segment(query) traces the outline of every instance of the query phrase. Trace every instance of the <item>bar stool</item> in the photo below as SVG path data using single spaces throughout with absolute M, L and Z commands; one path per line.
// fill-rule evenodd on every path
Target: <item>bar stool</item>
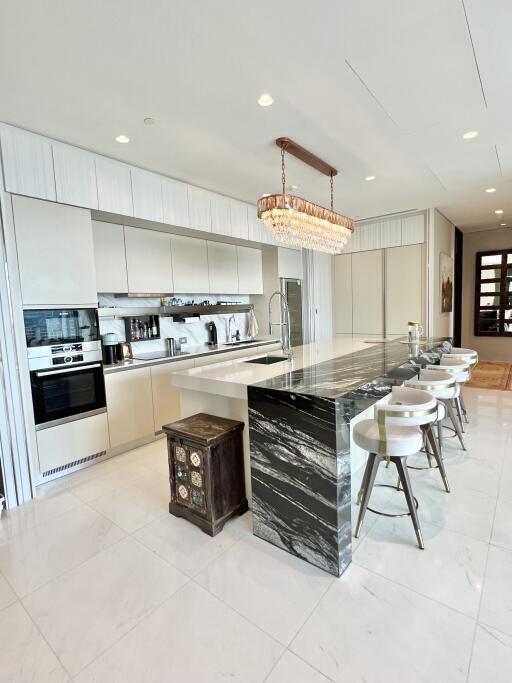
M 447 354 L 443 354 L 442 358 L 463 360 L 469 364 L 470 370 L 469 379 L 471 376 L 471 368 L 475 368 L 478 363 L 478 353 L 474 350 L 461 347 L 452 347 L 451 351 Z M 466 423 L 469 423 L 467 412 L 463 396 L 461 391 L 460 400 L 460 406 Z
M 465 410 L 463 407 L 462 388 L 466 382 L 470 379 L 470 366 L 468 362 L 456 357 L 452 358 L 448 356 L 443 356 L 440 360 L 440 365 L 428 365 L 425 369 L 434 370 L 438 370 L 442 372 L 446 372 L 452 375 L 460 387 L 460 395 L 455 400 L 456 409 L 459 417 L 462 432 L 465 432 L 464 423 L 462 416 L 464 414 L 466 423 L 468 422 Z
M 418 502 L 413 494 L 406 462 L 407 457 L 418 452 L 423 445 L 423 436 L 420 427 L 431 423 L 437 415 L 437 401 L 429 392 L 404 387 L 393 387 L 392 392 L 385 401 L 375 406 L 376 419 L 363 420 L 357 423 L 353 430 L 353 439 L 358 446 L 369 453 L 359 495 L 360 509 L 354 537 L 359 536 L 367 509 L 377 514 L 392 517 L 411 516 L 419 548 L 425 549 L 417 512 Z M 399 478 L 406 500 L 409 512 L 397 515 L 381 512 L 368 507 L 379 465 L 384 459 L 395 464 Z M 435 455 L 440 469 L 444 470 L 441 458 Z M 385 484 L 377 484 L 381 486 L 399 490 L 399 487 Z

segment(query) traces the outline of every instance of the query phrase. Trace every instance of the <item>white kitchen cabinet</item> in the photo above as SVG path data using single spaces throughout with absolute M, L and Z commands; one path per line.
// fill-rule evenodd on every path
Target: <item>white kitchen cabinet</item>
M 189 222 L 189 227 L 198 230 L 211 232 L 211 193 L 201 188 L 189 185 L 188 190 Z
M 128 281 L 128 293 L 152 293 L 163 294 L 173 292 L 173 271 L 171 253 L 171 236 L 167 233 L 146 229 L 124 226 Z
M 262 256 L 261 250 L 249 247 L 237 246 L 238 276 L 238 294 L 263 294 Z
M 402 245 L 418 244 L 425 241 L 425 214 L 420 214 L 418 215 L 408 216 L 402 219 Z
M 182 236 L 174 235 L 171 238 L 174 281 L 174 293 L 184 294 L 203 293 L 210 293 L 209 284 L 208 263 L 207 244 L 205 240 Z
M 1 125 L 0 134 L 4 176 L 5 190 L 14 193 L 47 200 L 55 201 L 56 197 L 54 171 L 51 141 L 38 135 L 11 126 Z
M 385 254 L 386 267 L 385 290 L 385 312 L 386 334 L 406 334 L 408 322 L 413 320 L 424 324 L 424 318 L 422 308 L 424 280 L 423 255 L 423 248 L 421 244 L 412 245 L 386 249 Z
M 56 468 L 108 450 L 110 446 L 108 425 L 106 412 L 85 418 L 69 422 L 42 430 L 36 432 L 40 472 L 43 473 Z
M 209 292 L 215 294 L 229 294 L 238 293 L 239 286 L 238 279 L 237 250 L 236 245 L 207 241 L 208 257 L 209 287 Z
M 151 367 L 137 369 L 133 369 L 106 374 L 105 381 L 107 409 L 111 448 L 154 434 L 154 422 L 151 377 Z
M 93 221 L 92 225 L 97 292 L 108 293 L 128 293 L 128 286 L 126 256 L 125 248 L 124 229 L 121 225 L 97 221 Z
M 194 360 L 184 360 L 156 365 L 151 367 L 151 379 L 153 403 L 154 423 L 154 429 L 155 433 L 161 431 L 163 425 L 181 419 L 180 394 L 180 388 L 173 385 L 171 381 L 172 372 L 189 369 L 194 367 Z
M 378 249 L 380 248 L 381 236 L 381 227 L 380 223 L 372 223 L 363 225 L 358 228 L 359 250 L 364 251 Z
M 401 219 L 393 219 L 391 220 L 383 221 L 381 224 L 381 248 L 387 248 L 401 246 L 402 240 L 402 223 Z
M 212 233 L 220 234 L 228 236 L 232 236 L 231 216 L 231 200 L 226 197 L 212 193 L 211 196 L 211 229 Z
M 100 210 L 117 214 L 133 216 L 133 209 L 132 192 L 130 168 L 128 165 L 96 155 L 95 157 L 96 173 L 98 196 L 98 208 Z
M 131 170 L 131 176 L 133 203 L 133 213 L 134 217 L 150 220 L 158 222 L 163 222 L 163 209 L 161 176 L 141 169 L 132 167 Z
M 354 334 L 367 334 L 382 335 L 384 331 L 384 319 L 383 262 L 384 250 L 373 250 L 352 254 L 352 286 L 353 308 L 352 314 Z
M 165 178 L 161 179 L 163 209 L 163 222 L 170 225 L 183 227 L 187 228 L 190 227 L 188 198 L 188 186 L 184 183 Z
M 334 261 L 334 300 L 335 334 L 352 333 L 353 328 L 352 323 L 352 316 L 353 312 L 352 307 L 352 254 L 344 254 L 335 256 Z
M 94 209 L 98 209 L 98 202 L 95 161 L 94 155 L 86 151 L 72 146 L 54 142 L 52 146 L 55 172 L 56 196 L 57 202 Z
M 97 306 L 97 296 L 91 219 L 89 210 L 13 195 L 12 201 L 23 306 L 37 305 L 76 306 Z
M 231 232 L 232 236 L 241 239 L 249 240 L 248 212 L 246 203 L 235 200 L 231 200 L 230 204 L 231 218 Z
M 255 205 L 247 204 L 248 214 L 248 239 L 259 243 L 268 244 L 275 244 L 276 242 L 272 237 L 267 227 L 257 216 L 257 209 Z
M 278 274 L 280 278 L 297 279 L 302 281 L 303 277 L 302 250 L 279 247 L 278 250 Z

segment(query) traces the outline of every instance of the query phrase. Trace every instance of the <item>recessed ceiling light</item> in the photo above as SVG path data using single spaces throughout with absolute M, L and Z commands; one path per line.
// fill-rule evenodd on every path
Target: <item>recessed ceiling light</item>
M 500 226 L 504 226 L 503 227 L 507 226 L 507 223 L 502 222 L 501 224 L 500 222 Z
M 152 125 L 156 123 L 156 119 L 152 117 L 145 117 L 143 120 L 144 124 L 150 126 L 148 125 Z
M 496 192 L 496 188 L 492 187 L 490 188 L 488 188 L 484 191 L 487 193 L 492 193 Z
M 504 211 L 500 209 L 496 209 L 498 210 L 495 210 L 495 214 L 500 215 L 504 213 Z
M 464 133 L 463 136 L 464 139 L 473 139 L 477 137 L 479 135 L 478 131 L 472 130 L 471 130 Z
M 258 104 L 263 107 L 267 107 L 272 105 L 274 100 L 273 99 L 271 95 L 267 93 L 263 93 L 258 99 Z
M 115 140 L 120 143 L 125 144 L 130 142 L 130 138 L 127 136 L 123 134 L 116 136 Z
M 376 179 L 376 176 L 374 175 L 368 175 L 370 176 L 366 176 L 365 180 L 368 181 L 372 181 Z

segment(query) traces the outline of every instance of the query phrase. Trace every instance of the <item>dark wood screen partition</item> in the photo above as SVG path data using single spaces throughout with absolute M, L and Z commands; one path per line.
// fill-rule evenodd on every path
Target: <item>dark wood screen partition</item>
M 474 331 L 475 336 L 512 336 L 512 248 L 510 249 L 479 252 L 476 255 Z

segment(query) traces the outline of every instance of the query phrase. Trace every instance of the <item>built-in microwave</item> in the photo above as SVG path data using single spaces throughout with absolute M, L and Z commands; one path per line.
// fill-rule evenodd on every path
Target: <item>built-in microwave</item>
M 38 430 L 106 411 L 106 403 L 102 359 L 97 310 L 92 308 L 77 309 L 28 309 L 24 311 L 25 329 L 35 423 Z

